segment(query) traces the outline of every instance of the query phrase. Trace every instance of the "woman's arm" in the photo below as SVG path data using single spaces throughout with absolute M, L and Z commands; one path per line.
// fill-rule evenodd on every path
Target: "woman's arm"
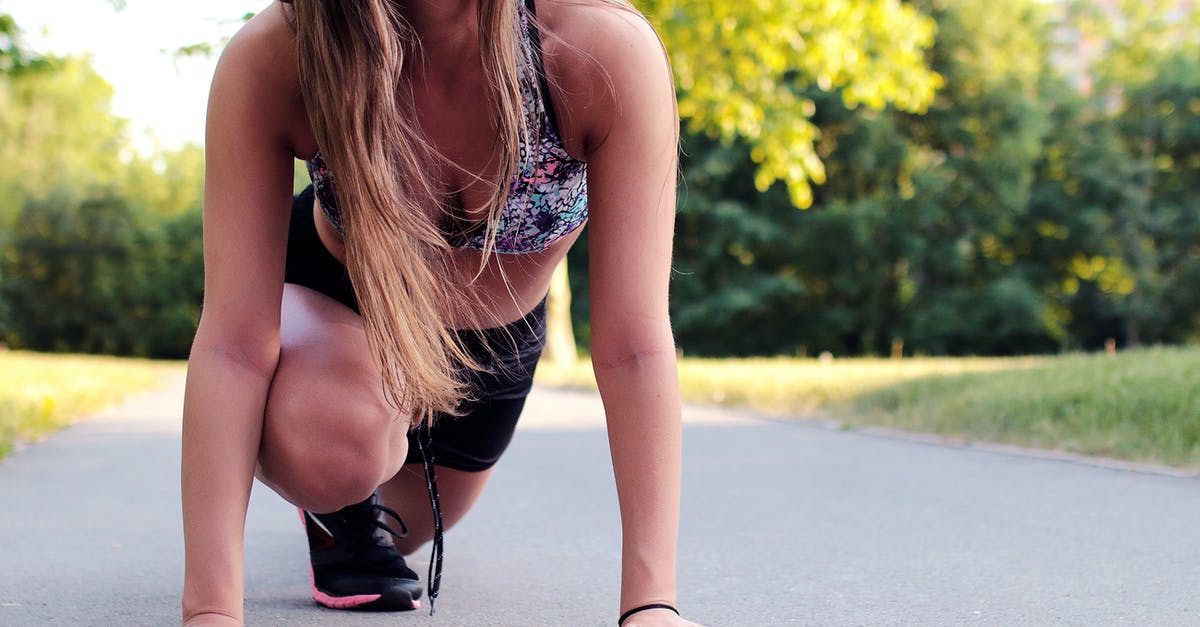
M 621 612 L 649 603 L 675 604 L 675 560 L 679 505 L 681 453 L 680 405 L 675 348 L 668 315 L 668 289 L 674 221 L 677 156 L 677 118 L 671 77 L 662 46 L 649 24 L 632 12 L 600 7 L 580 10 L 577 23 L 586 29 L 574 41 L 591 60 L 583 61 L 590 85 L 563 88 L 591 94 L 586 107 L 570 107 L 571 114 L 583 127 L 588 168 L 592 362 L 605 409 L 623 528 Z M 680 624 L 683 620 L 663 609 L 637 613 L 625 624 Z
M 279 331 L 284 257 L 294 155 L 287 139 L 287 109 L 299 90 L 293 82 L 294 53 L 276 6 L 253 19 L 230 43 L 218 65 L 210 96 L 206 140 L 206 180 L 203 227 L 204 233 L 205 289 L 203 312 L 189 360 L 183 423 L 182 489 L 186 560 L 182 615 L 188 624 L 223 624 L 242 620 L 242 563 L 245 514 L 259 446 L 267 394 L 279 354 Z

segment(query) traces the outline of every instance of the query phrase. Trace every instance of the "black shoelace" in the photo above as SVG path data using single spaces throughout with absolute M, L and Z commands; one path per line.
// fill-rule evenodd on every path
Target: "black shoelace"
M 371 502 L 369 510 L 371 517 L 371 521 L 377 528 L 381 529 L 397 539 L 401 539 L 407 537 L 409 530 L 398 513 L 390 508 L 378 502 Z M 382 513 L 393 519 L 400 526 L 400 532 L 396 531 L 392 526 L 379 519 L 378 513 Z
M 432 435 L 427 421 L 423 421 L 418 428 L 417 441 L 423 461 L 428 492 L 433 513 L 434 535 L 432 546 L 427 583 L 427 594 L 430 606 L 430 617 L 434 614 L 435 602 L 439 592 L 444 549 L 442 516 L 440 506 L 440 501 L 437 488 L 432 447 Z

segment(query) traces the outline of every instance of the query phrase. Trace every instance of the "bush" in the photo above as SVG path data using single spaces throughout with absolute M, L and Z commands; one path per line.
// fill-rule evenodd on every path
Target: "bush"
M 55 352 L 81 352 L 162 357 L 185 356 L 196 326 L 202 289 L 202 257 L 199 208 L 168 217 L 133 210 L 126 201 L 112 194 L 99 194 L 77 200 L 66 192 L 25 204 L 8 239 L 0 266 L 0 314 L 0 337 L 12 347 Z

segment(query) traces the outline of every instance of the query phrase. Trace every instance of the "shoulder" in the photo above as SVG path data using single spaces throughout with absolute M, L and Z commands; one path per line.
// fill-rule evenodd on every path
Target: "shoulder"
M 625 109 L 659 108 L 674 114 L 673 84 L 666 51 L 656 31 L 643 15 L 630 6 L 604 0 L 581 2 L 574 0 L 539 0 L 537 11 L 544 35 L 547 71 L 556 84 L 558 95 L 584 134 L 585 152 L 591 152 L 620 120 Z
M 209 124 L 220 123 L 234 117 L 245 122 L 264 125 L 278 140 L 294 146 L 307 128 L 307 120 L 301 91 L 294 35 L 280 3 L 273 3 L 245 24 L 228 43 L 221 55 L 214 76 L 209 105 Z
M 595 56 L 597 60 L 619 61 L 625 56 L 621 53 L 634 53 L 637 59 L 645 61 L 643 54 L 662 54 L 662 47 L 658 35 L 645 17 L 632 6 L 608 0 L 595 0 L 588 2 L 580 2 L 576 0 L 540 0 L 537 4 L 537 11 L 544 27 L 558 39 L 581 51 Z
M 278 3 L 273 3 L 257 14 L 242 27 L 229 42 L 222 53 L 218 65 L 218 71 L 239 76 L 248 75 L 276 83 L 281 82 L 290 77 L 297 77 L 295 39 L 285 15 L 285 9 Z

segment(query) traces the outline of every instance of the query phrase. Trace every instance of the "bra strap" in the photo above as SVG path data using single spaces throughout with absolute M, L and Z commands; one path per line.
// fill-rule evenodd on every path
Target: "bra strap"
M 535 0 L 523 0 L 528 16 L 533 19 L 528 20 L 527 36 L 532 49 L 532 54 L 542 103 L 545 115 L 555 133 L 561 137 L 554 106 L 545 69 L 540 31 L 537 22 Z

